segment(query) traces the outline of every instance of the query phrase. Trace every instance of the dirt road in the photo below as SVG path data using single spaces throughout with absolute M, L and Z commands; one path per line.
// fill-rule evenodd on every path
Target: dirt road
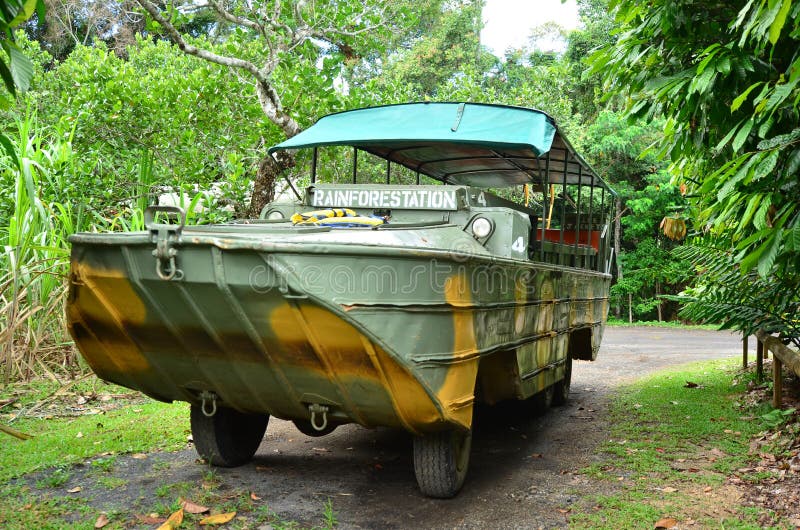
M 310 438 L 299 433 L 291 423 L 273 419 L 254 462 L 238 469 L 220 469 L 216 474 L 224 487 L 255 492 L 282 520 L 294 520 L 306 525 L 320 525 L 324 502 L 330 498 L 341 528 L 550 528 L 566 526 L 564 511 L 576 502 L 587 503 L 598 486 L 576 472 L 592 462 L 597 446 L 608 438 L 607 395 L 618 385 L 659 369 L 696 360 L 721 358 L 741 354 L 740 338 L 724 332 L 655 328 L 608 328 L 597 362 L 576 362 L 573 370 L 572 397 L 568 404 L 536 418 L 518 405 L 478 410 L 470 470 L 465 487 L 457 498 L 445 501 L 425 498 L 417 490 L 413 471 L 410 435 L 386 429 L 369 430 L 354 426 L 341 427 L 325 438 Z M 119 503 L 146 505 L 161 477 L 168 477 L 168 481 L 198 483 L 209 468 L 195 462 L 196 454 L 191 450 L 152 456 L 145 461 L 121 457 L 116 470 L 130 482 L 107 495 L 97 490 L 98 508 L 102 508 L 105 496 L 110 508 Z

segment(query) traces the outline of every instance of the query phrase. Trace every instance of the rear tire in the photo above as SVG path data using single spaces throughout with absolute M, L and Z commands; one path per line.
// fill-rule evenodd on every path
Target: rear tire
M 223 467 L 234 467 L 242 465 L 250 461 L 258 448 L 264 436 L 269 418 L 269 414 L 247 414 L 228 408 L 218 407 L 215 414 L 210 417 L 203 414 L 200 406 L 192 404 L 190 417 L 193 440 L 197 453 L 212 465 Z
M 472 431 L 464 432 L 453 429 L 414 438 L 413 451 L 415 475 L 421 492 L 428 497 L 441 498 L 452 498 L 457 494 L 463 485 L 468 469 L 472 437 Z
M 565 377 L 554 385 L 553 405 L 560 406 L 564 405 L 568 401 L 571 383 L 572 363 L 572 358 L 568 356 L 565 363 Z

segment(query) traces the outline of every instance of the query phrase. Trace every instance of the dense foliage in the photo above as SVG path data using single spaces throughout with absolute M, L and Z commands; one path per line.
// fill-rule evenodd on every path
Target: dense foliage
M 615 94 L 626 99 L 628 115 L 645 119 L 666 118 L 665 141 L 660 144 L 661 154 L 672 162 L 671 171 L 685 181 L 697 207 L 694 221 L 700 243 L 725 253 L 740 269 L 742 282 L 718 282 L 716 275 L 702 275 L 702 261 L 697 261 L 699 276 L 694 294 L 715 291 L 715 297 L 691 296 L 688 314 L 724 320 L 731 326 L 750 329 L 753 323 L 751 313 L 737 310 L 735 304 L 720 313 L 718 299 L 737 300 L 748 285 L 749 272 L 756 269 L 761 278 L 780 285 L 782 297 L 791 302 L 787 310 L 797 306 L 800 287 L 796 273 L 800 260 L 800 107 L 800 3 L 792 0 L 740 1 L 713 4 L 659 0 L 645 4 L 627 0 L 613 0 L 620 36 L 616 44 L 595 54 L 591 72 L 604 76 Z

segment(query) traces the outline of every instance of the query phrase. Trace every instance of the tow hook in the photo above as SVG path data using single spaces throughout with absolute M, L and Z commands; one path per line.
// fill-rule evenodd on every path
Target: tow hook
M 318 431 L 324 431 L 328 424 L 327 414 L 329 407 L 315 403 L 309 405 L 308 408 L 310 412 L 310 423 L 313 428 Z M 316 422 L 316 415 L 321 413 L 322 417 L 322 422 L 320 426 Z
M 151 241 L 156 244 L 156 248 L 151 253 L 156 259 L 156 274 L 163 280 L 181 280 L 183 276 L 183 271 L 177 267 L 176 258 L 178 251 L 173 245 L 179 241 L 186 217 L 184 210 L 178 207 L 168 206 L 150 206 L 144 210 L 144 224 L 150 233 Z M 159 217 L 173 218 L 176 224 L 158 222 Z
M 201 400 L 201 412 L 207 417 L 212 417 L 216 414 L 217 410 L 217 400 L 218 396 L 213 392 L 205 390 L 200 393 L 199 397 Z M 210 411 L 209 408 L 209 402 L 210 404 Z

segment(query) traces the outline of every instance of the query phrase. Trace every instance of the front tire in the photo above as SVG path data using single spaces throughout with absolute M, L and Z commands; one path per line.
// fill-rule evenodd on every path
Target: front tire
M 414 437 L 413 453 L 415 473 L 420 490 L 425 496 L 437 498 L 452 498 L 459 492 L 467 475 L 472 439 L 472 431 L 464 432 L 455 429 Z
M 228 408 L 218 407 L 215 414 L 210 417 L 206 416 L 198 405 L 192 405 L 190 418 L 193 441 L 198 454 L 205 459 L 212 465 L 223 467 L 234 467 L 242 465 L 250 461 L 258 448 L 264 436 L 269 418 L 269 414 L 247 414 Z

